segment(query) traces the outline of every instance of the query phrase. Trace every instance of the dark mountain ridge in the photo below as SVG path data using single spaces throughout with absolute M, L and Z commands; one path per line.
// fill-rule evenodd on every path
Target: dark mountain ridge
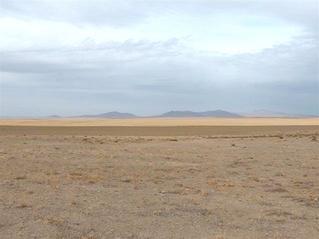
M 85 115 L 77 116 L 75 117 L 86 118 L 115 118 L 113 119 L 120 118 L 135 118 L 139 117 L 135 115 L 130 113 L 125 113 L 114 111 L 110 112 L 104 113 L 101 114 L 91 115 Z
M 234 113 L 222 110 L 215 110 L 211 111 L 196 112 L 190 111 L 169 111 L 158 116 L 160 117 L 241 117 L 241 115 Z
M 222 110 L 215 110 L 211 111 L 196 112 L 192 111 L 172 111 L 166 112 L 160 115 L 146 116 L 138 116 L 134 114 L 128 113 L 119 112 L 115 111 L 104 113 L 92 115 L 86 115 L 74 116 L 74 118 L 112 118 L 116 119 L 121 118 L 139 118 L 146 117 L 144 118 L 161 117 L 177 117 L 175 118 L 182 117 L 235 117 L 242 117 L 241 115 L 234 113 Z

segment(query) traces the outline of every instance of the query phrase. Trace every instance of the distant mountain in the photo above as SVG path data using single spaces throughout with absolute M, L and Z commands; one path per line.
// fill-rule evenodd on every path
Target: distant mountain
M 135 115 L 130 113 L 125 113 L 114 111 L 110 112 L 104 113 L 101 114 L 91 115 L 85 115 L 77 116 L 75 117 L 86 118 L 115 118 L 113 119 L 122 118 L 134 118 L 139 117 Z
M 171 118 L 178 117 L 226 117 L 232 118 L 237 117 L 241 117 L 241 115 L 221 110 L 217 110 L 213 111 L 196 112 L 190 111 L 171 111 L 164 113 L 160 115 L 152 116 L 147 116 L 150 117 L 173 117 Z M 100 114 L 92 115 L 88 115 L 74 116 L 77 118 L 112 118 L 116 119 L 121 118 L 136 118 L 141 117 L 130 113 L 124 113 L 113 111 L 114 112 L 109 112 Z
M 279 117 L 286 118 L 312 118 L 319 117 L 319 115 L 295 114 L 290 113 L 278 112 L 269 110 L 265 110 L 256 110 L 249 112 L 243 112 L 235 113 L 222 110 L 205 111 L 201 112 L 187 111 L 171 111 L 164 113 L 160 115 L 146 116 L 138 116 L 134 114 L 128 113 L 124 113 L 115 111 L 99 114 L 86 115 L 74 116 L 70 118 L 103 118 L 118 119 L 141 118 L 167 117 L 168 118 L 192 117 L 214 117 L 227 118 L 250 117 L 276 117 L 281 118 Z M 51 115 L 46 117 L 49 118 L 54 119 L 60 118 L 64 118 L 58 115 Z M 2 116 L 1 118 L 6 118 Z
M 58 115 L 49 115 L 48 118 L 62 118 Z
M 301 118 L 314 117 L 318 117 L 318 115 L 317 115 L 297 114 L 281 112 L 274 111 L 261 109 L 259 110 L 255 110 L 251 112 L 247 113 L 242 113 L 242 115 L 249 117 L 279 117 L 296 118 Z
M 241 115 L 225 111 L 221 110 L 215 110 L 213 111 L 196 112 L 190 111 L 170 111 L 163 114 L 159 115 L 159 117 L 225 117 L 234 118 L 241 117 Z

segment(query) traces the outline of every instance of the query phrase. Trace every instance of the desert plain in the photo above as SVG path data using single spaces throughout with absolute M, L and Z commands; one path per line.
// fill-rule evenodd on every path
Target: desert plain
M 84 239 L 115 238 L 173 238 L 242 239 L 285 238 L 312 239 L 319 238 L 319 120 L 315 118 L 308 119 L 252 118 L 228 119 L 201 118 L 197 119 L 82 119 L 0 120 L 0 239 L 31 238 L 80 238 Z

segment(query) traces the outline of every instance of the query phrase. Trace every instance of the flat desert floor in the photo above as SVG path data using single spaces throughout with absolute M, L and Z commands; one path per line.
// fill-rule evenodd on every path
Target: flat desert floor
M 314 239 L 319 237 L 319 128 L 318 119 L 236 119 L 223 120 L 219 119 L 185 119 L 178 121 L 174 119 L 150 120 L 143 125 L 142 120 L 88 120 L 0 120 L 0 239 L 31 238 L 166 238 L 196 238 L 219 239 L 237 238 L 241 239 L 278 238 Z

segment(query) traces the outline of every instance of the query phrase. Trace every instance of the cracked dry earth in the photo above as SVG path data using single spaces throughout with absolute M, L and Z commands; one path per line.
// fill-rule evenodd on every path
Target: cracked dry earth
M 214 137 L 189 136 L 185 137 L 139 137 L 48 135 L 0 135 L 0 239 L 29 238 L 195 238 L 223 239 L 230 238 L 303 238 L 312 239 L 319 238 L 319 138 L 317 128 L 311 134 L 295 133 L 276 136 Z

